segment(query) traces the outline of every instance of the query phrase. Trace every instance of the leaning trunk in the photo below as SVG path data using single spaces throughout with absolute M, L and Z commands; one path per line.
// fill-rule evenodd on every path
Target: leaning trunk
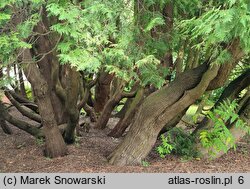
M 197 68 L 186 72 L 180 75 L 169 87 L 165 87 L 147 97 L 143 103 L 140 107 L 134 121 L 131 126 L 130 130 L 126 136 L 124 140 L 117 148 L 109 157 L 109 162 L 116 165 L 139 164 L 148 154 L 152 148 L 156 141 L 158 135 L 162 128 L 178 114 L 188 107 L 198 99 L 204 92 L 209 84 L 210 81 L 216 77 L 218 69 L 218 66 L 215 66 L 208 70 L 206 63 Z
M 141 103 L 143 99 L 145 90 L 142 88 L 140 89 L 139 89 L 135 97 L 130 105 L 127 110 L 124 116 L 125 117 L 122 117 L 116 125 L 108 135 L 109 136 L 117 138 L 121 137 L 124 132 L 131 123 L 137 110 L 138 110 L 139 106 Z M 128 100 L 130 100 L 129 98 Z

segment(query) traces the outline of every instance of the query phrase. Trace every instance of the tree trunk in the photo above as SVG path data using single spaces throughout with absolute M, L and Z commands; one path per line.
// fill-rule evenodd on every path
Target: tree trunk
M 213 109 L 217 108 L 220 104 L 222 102 L 227 99 L 231 101 L 238 98 L 239 93 L 250 85 L 250 69 L 246 71 L 237 78 L 230 83 L 224 90 L 217 102 L 215 104 L 213 108 Z M 241 105 L 238 110 L 239 111 L 238 113 L 241 119 L 243 119 L 247 124 L 249 127 L 250 109 L 250 102 L 249 91 L 248 91 L 241 101 Z M 203 120 L 194 131 L 193 135 L 199 136 L 199 133 L 203 130 L 208 130 L 213 128 L 214 124 L 212 120 L 207 117 L 206 116 Z M 228 126 L 229 130 L 232 134 L 235 140 L 235 143 L 239 141 L 244 135 L 246 135 L 247 131 L 240 128 L 236 128 L 234 124 L 233 122 L 233 124 Z M 210 158 L 210 154 L 211 154 L 209 150 L 214 150 L 212 149 L 207 149 L 202 147 L 200 143 L 197 143 L 197 146 L 203 158 Z M 219 152 L 215 152 L 215 154 L 212 158 L 217 158 L 224 154 L 224 150 Z M 230 146 L 228 146 L 228 149 L 230 149 Z
M 109 99 L 104 107 L 103 111 L 102 112 L 95 125 L 95 128 L 100 129 L 104 129 L 106 126 L 113 110 L 118 103 L 120 102 L 121 98 L 122 98 L 121 93 L 117 92 L 119 93 L 114 94 L 114 96 L 111 96 L 113 97 Z
M 4 105 L 0 102 L 0 111 L 3 119 L 7 121 L 13 125 L 26 132 L 38 138 L 43 137 L 43 134 L 39 128 L 24 121 L 20 120 L 17 119 L 9 114 L 5 109 Z
M 45 137 L 45 155 L 52 158 L 54 157 L 63 156 L 67 154 L 67 149 L 62 136 L 57 125 L 57 123 L 53 108 L 50 97 L 50 93 L 48 85 L 46 81 L 41 74 L 37 66 L 33 61 L 29 50 L 25 49 L 23 53 L 23 60 L 26 64 L 24 68 L 24 71 L 26 76 L 28 80 L 31 84 L 34 91 L 34 93 L 36 97 L 40 115 L 41 115 L 42 122 L 43 126 L 43 130 Z
M 134 99 L 131 98 L 127 99 L 125 103 L 119 112 L 118 112 L 113 116 L 119 118 L 123 118 L 124 117 L 126 112 L 130 106 L 133 101 L 133 100 Z
M 9 90 L 8 91 L 15 100 L 19 103 L 29 108 L 35 112 L 38 113 L 39 111 L 38 112 L 38 107 L 34 102 L 30 101 L 22 96 L 20 95 L 19 95 L 13 91 Z M 6 88 L 5 90 L 7 90 Z
M 4 132 L 5 133 L 9 135 L 11 135 L 13 133 L 11 129 L 7 124 L 3 115 L 3 111 L 0 111 L 0 125 Z M 0 103 L 2 103 L 1 101 Z
M 11 133 L 12 135 L 12 131 L 11 129 L 6 123 L 3 113 L 3 111 L 0 111 L 0 125 L 3 130 L 5 133 L 10 135 Z M 3 77 L 3 72 L 0 64 L 0 81 Z M 0 103 L 2 103 L 2 99 L 0 99 Z M 2 98 L 1 94 L 0 97 L 1 98 Z M 2 89 L 1 87 L 0 90 Z M 0 63 L 1 65 L 1 61 Z
M 215 104 L 213 108 L 214 109 L 219 106 L 222 101 L 228 99 L 231 101 L 237 98 L 237 95 L 244 89 L 248 86 L 250 85 L 250 69 L 249 69 L 241 75 L 230 83 L 224 90 L 217 102 Z M 193 134 L 197 134 L 201 129 L 210 128 L 214 125 L 213 121 L 207 117 L 205 117 L 202 121 L 196 128 L 193 133 Z
M 116 125 L 108 135 L 109 136 L 117 138 L 121 137 L 124 132 L 131 123 L 133 118 L 141 103 L 144 98 L 144 94 L 145 90 L 142 88 L 140 88 L 137 93 L 135 97 L 130 105 L 127 110 L 124 116 L 125 117 L 122 117 Z
M 105 106 L 105 105 L 108 101 L 110 97 L 110 85 L 113 78 L 113 75 L 111 75 L 105 72 L 101 72 L 96 85 L 95 88 L 95 101 L 94 106 L 95 112 L 99 113 L 102 112 Z
M 39 123 L 41 123 L 41 116 L 38 114 L 37 114 L 26 107 L 21 105 L 21 104 L 14 99 L 8 91 L 5 91 L 5 94 L 6 96 L 10 101 L 17 109 L 22 115 L 27 117 Z
M 68 65 L 67 70 L 68 70 L 67 77 L 67 85 L 66 94 L 67 92 L 66 108 L 68 116 L 68 118 L 66 130 L 64 134 L 64 138 L 65 142 L 69 144 L 74 142 L 75 140 L 75 129 L 78 123 L 79 119 L 79 112 L 77 107 L 77 103 L 79 95 L 79 87 L 80 80 L 79 82 L 80 77 L 79 73 L 73 68 L 70 68 Z
M 206 90 L 211 80 L 215 78 L 217 74 L 219 67 L 215 65 L 209 69 L 208 69 L 206 64 L 204 64 L 195 69 L 189 70 L 184 73 L 180 74 L 178 78 L 168 86 L 164 87 L 160 90 L 153 93 L 147 97 L 140 107 L 134 121 L 131 126 L 130 130 L 126 136 L 124 140 L 117 148 L 109 157 L 109 162 L 116 165 L 139 164 L 145 158 L 152 148 L 156 141 L 158 135 L 162 128 L 178 114 L 184 110 L 197 100 Z
M 38 57 L 37 63 L 39 67 L 39 71 L 45 80 L 48 86 L 48 90 L 49 90 L 48 94 L 50 97 L 55 117 L 58 125 L 63 124 L 67 122 L 66 110 L 65 109 L 64 102 L 61 98 L 61 92 L 65 89 L 61 88 L 60 77 L 64 77 L 63 72 L 60 76 L 59 62 L 57 52 L 53 49 L 57 44 L 60 40 L 60 37 L 53 34 L 49 34 L 45 35 L 46 32 L 50 30 L 51 23 L 54 21 L 52 17 L 49 19 L 46 11 L 43 7 L 41 17 L 42 15 L 42 20 L 33 28 L 35 33 L 45 34 L 38 37 L 35 44 L 31 50 L 32 57 Z M 57 89 L 61 89 L 59 93 Z

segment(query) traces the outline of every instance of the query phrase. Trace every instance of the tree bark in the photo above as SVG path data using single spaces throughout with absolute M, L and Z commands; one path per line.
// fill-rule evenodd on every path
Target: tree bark
M 162 128 L 178 114 L 188 107 L 205 92 L 211 80 L 215 78 L 217 74 L 219 68 L 215 65 L 209 69 L 207 68 L 207 64 L 204 64 L 195 69 L 189 70 L 184 73 L 180 74 L 178 78 L 167 87 L 164 87 L 160 90 L 155 92 L 147 97 L 139 109 L 135 120 L 132 124 L 130 130 L 123 141 L 109 157 L 109 163 L 116 165 L 139 164 L 145 158 L 152 148 L 156 141 L 158 135 Z
M 5 120 L 12 124 L 13 125 L 26 132 L 38 138 L 43 137 L 43 134 L 40 129 L 24 121 L 20 120 L 17 119 L 9 114 L 5 109 L 4 105 L 0 102 L 0 110 L 3 120 Z
M 37 114 L 29 109 L 23 106 L 18 102 L 14 99 L 8 91 L 5 91 L 5 94 L 6 96 L 10 101 L 17 109 L 21 114 L 39 123 L 41 123 L 41 116 L 38 114 Z
M 140 88 L 137 93 L 135 97 L 130 105 L 127 110 L 124 116 L 125 117 L 122 117 L 116 125 L 111 131 L 108 135 L 109 136 L 117 138 L 121 137 L 124 132 L 131 123 L 133 118 L 134 118 L 135 114 L 144 98 L 144 94 L 145 90 L 142 88 Z
M 34 112 L 39 113 L 37 104 L 33 103 L 35 102 L 30 101 L 22 96 L 17 94 L 13 91 L 6 89 L 4 90 L 8 90 L 8 91 L 15 100 L 21 104 L 29 108 L 34 111 Z
M 75 140 L 75 129 L 77 126 L 79 119 L 79 111 L 77 107 L 77 103 L 79 95 L 79 87 L 80 80 L 79 82 L 80 77 L 79 73 L 73 68 L 70 68 L 68 65 L 67 81 L 67 85 L 66 94 L 67 92 L 66 108 L 68 116 L 68 118 L 66 130 L 64 134 L 64 138 L 65 142 L 69 144 L 74 142 Z
M 9 135 L 11 135 L 13 133 L 12 129 L 8 126 L 5 120 L 5 118 L 3 114 L 5 112 L 1 111 L 0 112 L 0 125 L 2 129 L 4 132 L 5 133 Z M 0 102 L 1 104 L 3 103 L 1 102 Z
M 23 62 L 25 62 L 26 63 L 24 69 L 25 74 L 28 80 L 31 84 L 34 91 L 34 93 L 36 97 L 40 115 L 41 115 L 43 127 L 43 131 L 45 136 L 45 155 L 52 158 L 60 156 L 63 156 L 67 154 L 67 149 L 62 136 L 57 125 L 57 123 L 52 104 L 50 96 L 50 93 L 49 88 L 47 83 L 36 64 L 33 61 L 29 50 L 25 49 L 23 53 Z
M 60 88 L 61 84 L 60 77 L 64 77 L 63 72 L 60 76 L 60 71 L 59 67 L 60 67 L 58 58 L 57 53 L 54 49 L 57 44 L 60 40 L 60 36 L 56 35 L 52 33 L 46 34 L 50 29 L 51 25 L 55 19 L 53 18 L 49 18 L 44 7 L 41 13 L 42 18 L 40 22 L 34 27 L 34 33 L 44 34 L 36 37 L 37 39 L 31 50 L 32 57 L 37 57 L 37 63 L 39 70 L 41 74 L 45 80 L 48 86 L 48 91 L 49 89 L 48 95 L 50 96 L 53 109 L 56 120 L 58 125 L 63 124 L 67 122 L 66 109 L 65 111 L 64 101 L 62 100 L 60 95 L 64 88 Z M 60 93 L 57 89 L 61 89 Z
M 94 106 L 95 112 L 99 113 L 103 111 L 104 108 L 106 103 L 107 103 L 110 98 L 110 85 L 113 78 L 113 75 L 111 75 L 105 72 L 101 72 L 96 85 L 95 88 L 95 99 Z

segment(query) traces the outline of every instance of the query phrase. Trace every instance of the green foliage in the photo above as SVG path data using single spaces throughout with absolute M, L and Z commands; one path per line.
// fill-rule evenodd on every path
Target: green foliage
M 143 160 L 142 162 L 142 166 L 147 167 L 151 166 L 149 165 L 151 164 L 147 161 Z
M 157 147 L 157 151 L 162 159 L 163 158 L 166 156 L 166 155 L 171 153 L 174 147 L 169 143 L 169 134 L 166 138 L 164 135 L 159 136 L 161 137 L 161 145 Z
M 168 69 L 162 69 L 160 70 L 158 69 L 160 65 L 160 61 L 157 59 L 152 55 L 150 55 L 136 62 L 135 65 L 139 70 L 140 72 L 140 76 L 142 83 L 143 86 L 150 84 L 151 84 L 158 88 L 161 88 L 165 82 L 165 77 L 168 73 Z
M 151 84 L 159 88 L 164 84 L 164 77 L 168 71 L 158 69 L 159 63 L 160 62 L 154 55 L 155 53 L 148 54 L 145 50 L 138 48 L 135 39 L 135 32 L 133 16 L 133 9 L 131 9 L 132 4 L 128 4 L 122 1 L 96 1 L 85 1 L 80 5 L 69 2 L 59 3 L 55 2 L 47 4 L 46 8 L 50 16 L 55 16 L 61 21 L 51 26 L 51 29 L 64 37 L 62 39 L 57 47 L 61 63 L 68 64 L 88 73 L 96 73 L 103 68 L 108 72 L 113 74 L 117 77 L 129 82 L 133 79 L 140 79 L 143 86 L 145 85 Z M 152 27 L 163 24 L 163 20 L 158 16 L 156 16 L 149 21 L 146 30 L 150 31 Z
M 44 139 L 42 138 L 36 138 L 36 144 L 39 146 L 43 146 L 45 143 Z
M 245 0 L 241 0 L 237 1 L 232 0 L 230 1 L 210 1 L 210 5 L 207 6 L 201 16 L 197 17 L 187 20 L 181 22 L 180 27 L 182 30 L 182 34 L 186 35 L 187 39 L 194 42 L 197 49 L 202 49 L 207 52 L 209 49 L 213 49 L 213 58 L 217 58 L 216 63 L 223 63 L 230 59 L 230 56 L 228 52 L 224 51 L 226 45 L 230 45 L 230 42 L 235 39 L 240 39 L 241 44 L 246 53 L 250 51 L 250 41 L 248 36 L 250 35 L 249 25 L 250 23 L 250 16 L 249 1 Z
M 151 31 L 154 27 L 162 25 L 166 24 L 165 23 L 164 19 L 161 17 L 156 17 L 151 20 L 150 21 L 146 27 L 145 30 L 147 32 Z
M 29 86 L 25 86 L 25 91 L 27 95 L 27 97 L 29 100 L 33 100 L 32 88 Z
M 164 157 L 172 152 L 178 155 L 182 156 L 186 159 L 192 158 L 198 156 L 198 152 L 195 146 L 195 137 L 187 133 L 182 129 L 178 128 L 175 128 L 168 132 L 168 133 L 166 137 L 163 135 L 161 135 L 161 140 L 162 144 L 161 145 L 157 147 L 157 152 L 159 153 L 160 157 Z
M 250 130 L 248 126 L 240 119 L 238 114 L 235 112 L 237 107 L 237 103 L 235 100 L 231 102 L 228 100 L 226 100 L 221 103 L 219 107 L 208 113 L 208 117 L 213 121 L 214 125 L 213 129 L 208 130 L 204 130 L 200 132 L 200 139 L 202 146 L 208 149 L 211 156 L 213 157 L 217 152 L 222 151 L 227 152 L 228 149 L 235 146 L 234 138 L 230 131 L 227 127 L 227 125 L 231 124 L 235 124 L 236 127 L 246 130 L 250 133 Z
M 76 147 L 80 147 L 80 137 L 76 136 L 75 135 L 74 141 L 75 139 L 74 143 Z

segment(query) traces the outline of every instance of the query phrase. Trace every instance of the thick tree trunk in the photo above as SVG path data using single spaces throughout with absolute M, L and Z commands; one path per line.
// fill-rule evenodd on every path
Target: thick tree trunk
M 188 107 L 193 103 L 204 93 L 208 86 L 211 80 L 215 78 L 217 74 L 219 68 L 215 65 L 209 69 L 208 69 L 206 64 L 204 64 L 195 69 L 189 70 L 184 73 L 180 74 L 178 78 L 173 82 L 171 83 L 169 87 L 165 87 L 158 91 L 148 96 L 142 104 L 139 109 L 135 120 L 132 124 L 130 130 L 126 136 L 124 140 L 117 148 L 109 157 L 109 162 L 116 165 L 139 164 L 145 158 L 152 148 L 156 141 L 158 135 L 162 128 L 176 116 Z
M 57 123 L 53 108 L 50 97 L 50 93 L 48 85 L 46 81 L 41 74 L 37 66 L 33 61 L 29 50 L 27 48 L 23 53 L 23 60 L 26 64 L 24 68 L 24 71 L 27 78 L 33 87 L 34 93 L 36 97 L 40 115 L 42 120 L 43 127 L 43 131 L 45 136 L 45 155 L 52 158 L 54 157 L 63 156 L 67 154 L 67 149 L 62 136 L 57 125 Z
M 79 95 L 79 82 L 80 76 L 78 72 L 73 68 L 68 67 L 67 82 L 67 87 L 66 94 L 67 92 L 66 108 L 68 116 L 67 126 L 64 134 L 64 138 L 65 142 L 69 144 L 74 142 L 75 136 L 75 129 L 77 126 L 79 119 L 79 112 L 77 107 L 77 103 Z
M 38 57 L 37 63 L 39 67 L 39 71 L 45 80 L 48 86 L 48 90 L 49 90 L 48 94 L 50 97 L 55 117 L 58 125 L 66 123 L 68 118 L 67 119 L 64 103 L 62 99 L 62 94 L 64 89 L 61 87 L 62 85 L 60 82 L 60 76 L 65 77 L 62 75 L 60 75 L 59 62 L 58 58 L 57 53 L 54 48 L 60 40 L 60 37 L 53 34 L 44 34 L 51 30 L 50 29 L 51 23 L 54 21 L 53 18 L 48 19 L 47 12 L 43 7 L 42 14 L 42 19 L 34 28 L 34 32 L 39 33 L 45 35 L 41 35 L 37 38 L 36 43 L 31 50 L 32 57 Z
M 161 129 L 183 111 L 196 101 L 206 90 L 213 89 L 222 85 L 228 77 L 229 73 L 219 75 L 218 72 L 222 71 L 223 67 L 215 64 L 210 69 L 206 69 L 208 65 L 204 64 L 196 68 L 186 71 L 178 76 L 175 81 L 170 84 L 168 88 L 167 86 L 147 97 L 139 109 L 135 120 L 132 124 L 129 132 L 122 143 L 117 148 L 109 157 L 109 162 L 116 165 L 137 164 L 139 163 L 145 158 L 152 148 Z M 230 64 L 227 67 L 230 71 L 244 55 L 244 53 L 240 47 L 240 41 L 236 38 L 229 46 L 228 50 L 232 56 L 231 60 L 223 64 L 224 65 Z M 217 80 L 219 84 L 216 83 Z
M 102 112 L 105 106 L 105 105 L 108 101 L 110 97 L 110 85 L 113 78 L 113 75 L 111 75 L 105 72 L 101 72 L 96 85 L 95 88 L 95 99 L 94 106 L 95 112 L 99 113 Z

